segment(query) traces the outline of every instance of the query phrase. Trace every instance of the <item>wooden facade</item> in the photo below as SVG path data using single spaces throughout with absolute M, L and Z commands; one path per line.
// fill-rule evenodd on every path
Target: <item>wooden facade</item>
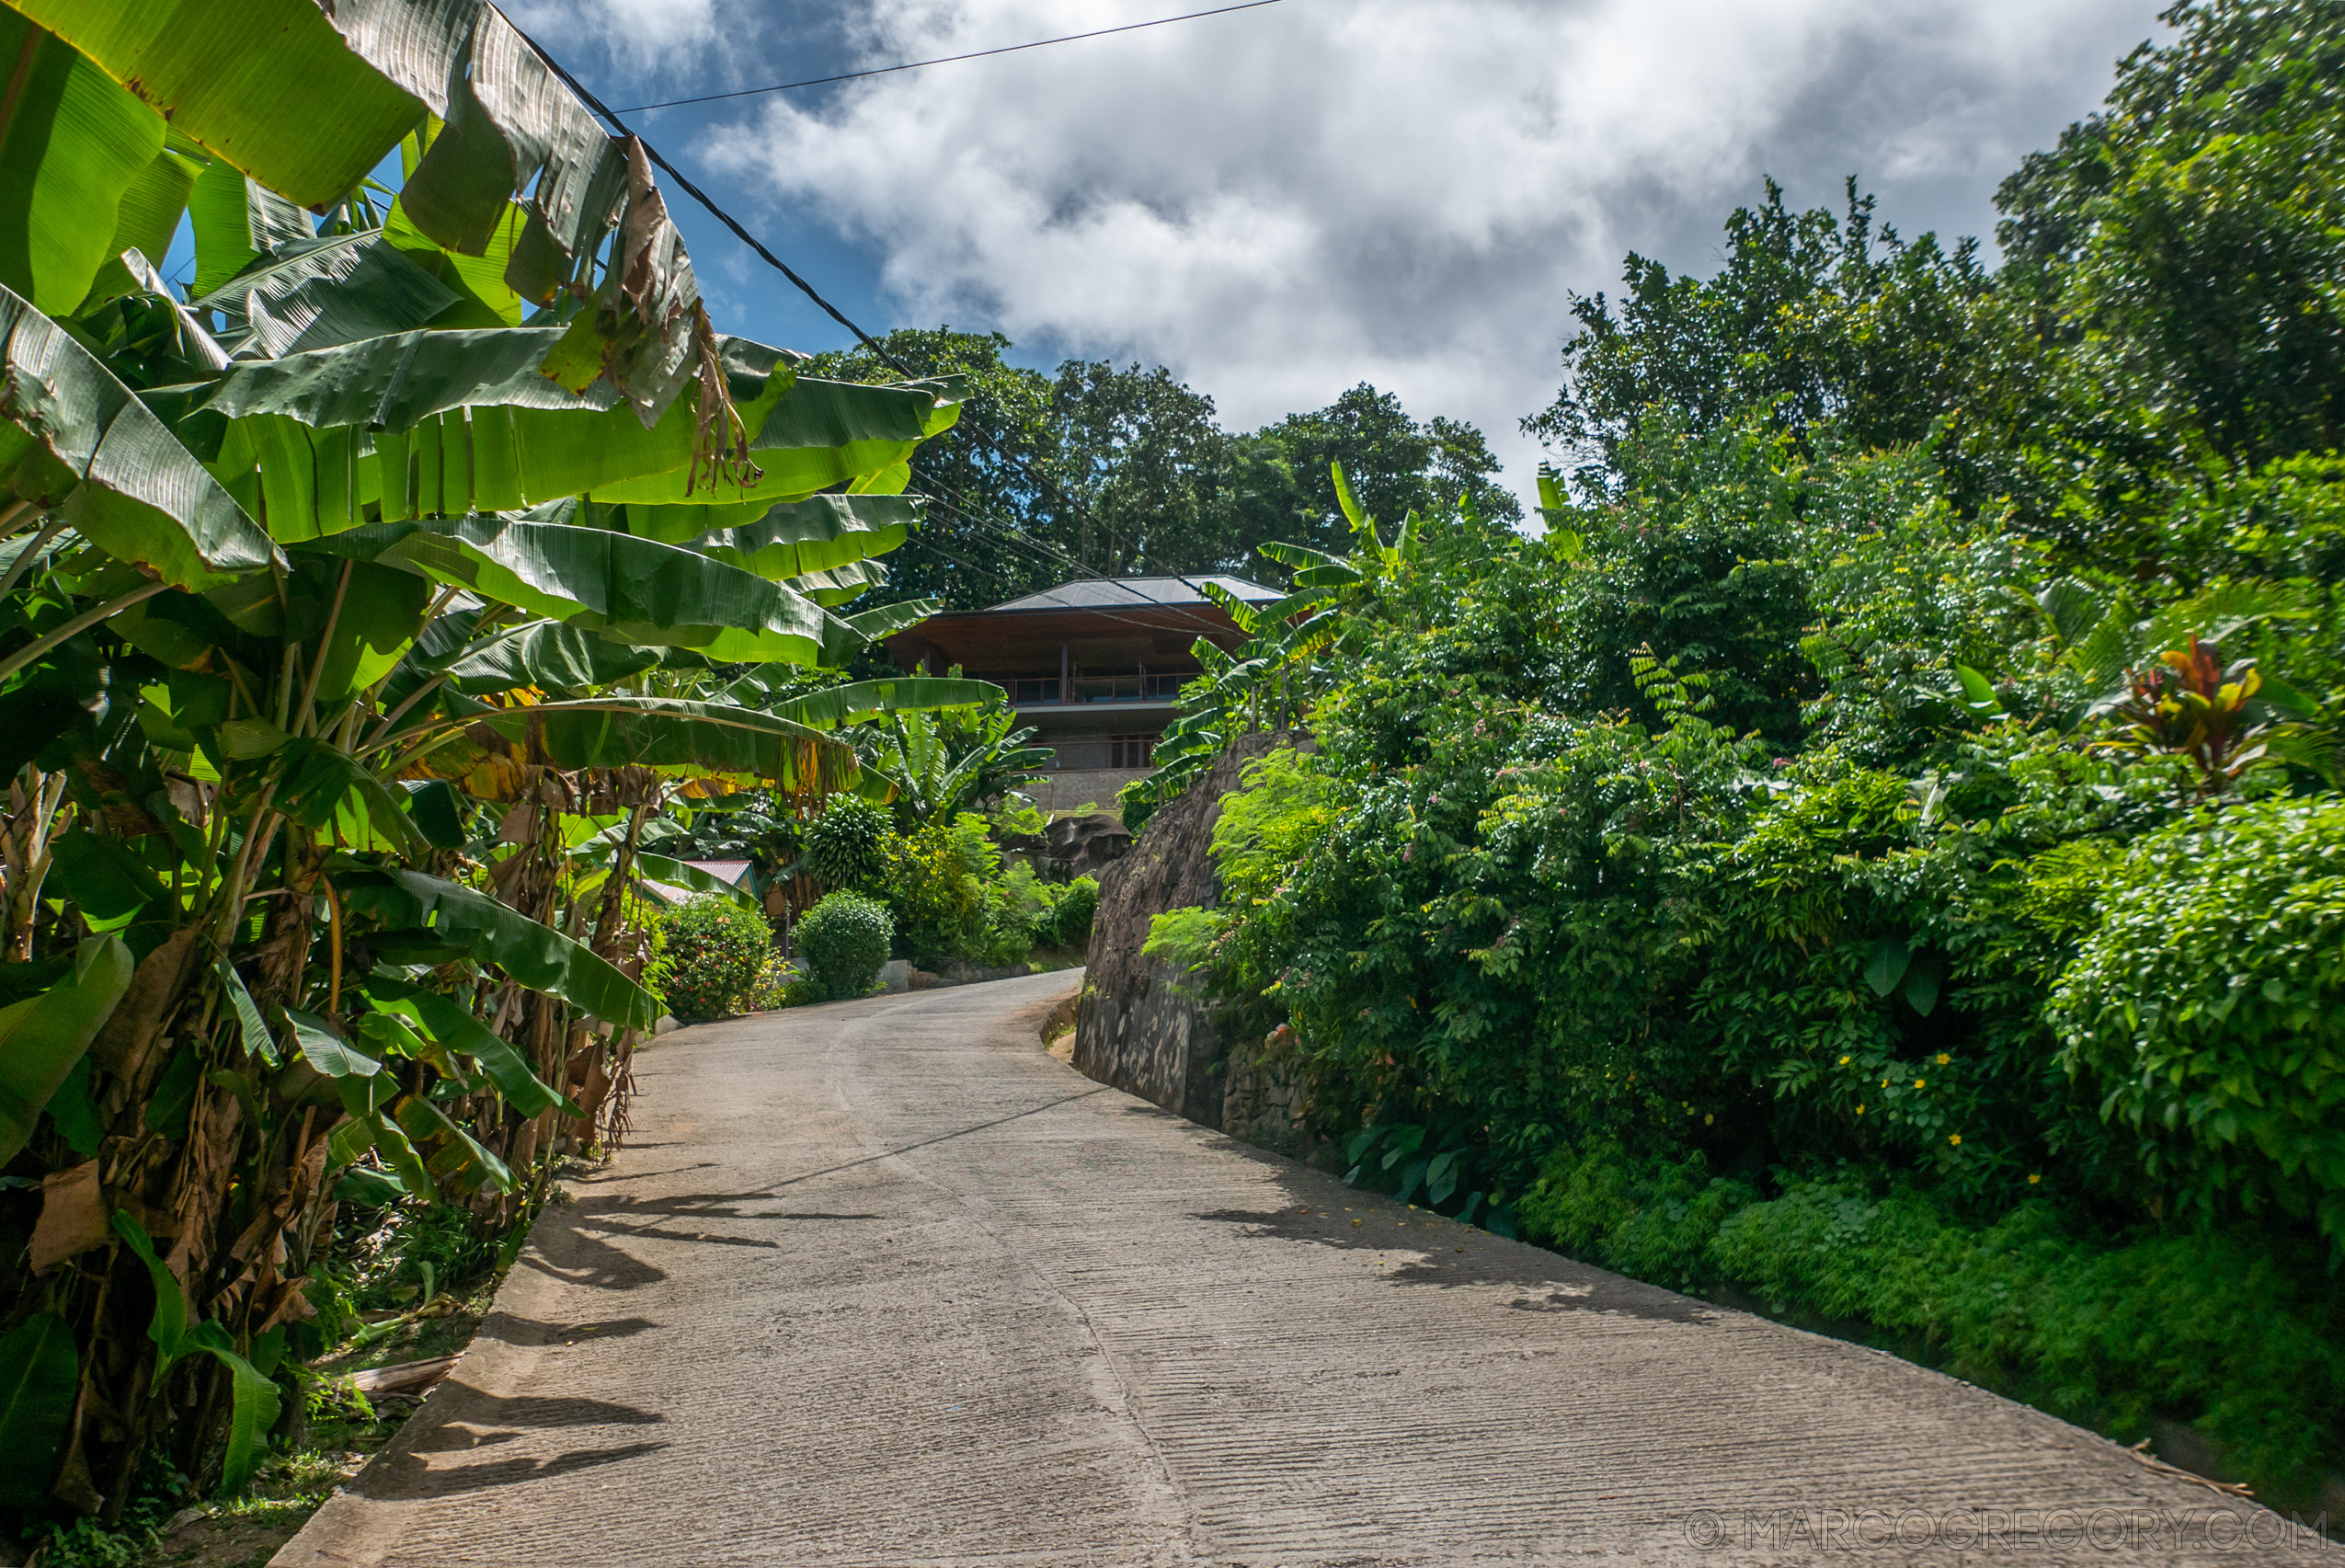
M 1053 750 L 1056 767 L 1042 794 L 1060 807 L 1111 799 L 1115 786 L 1150 772 L 1153 742 L 1172 717 L 1178 688 L 1202 671 L 1191 647 L 1200 636 L 1228 649 L 1245 636 L 1197 585 L 1212 582 L 1251 604 L 1275 601 L 1276 591 L 1233 577 L 1204 576 L 1082 579 L 983 610 L 944 614 L 894 635 L 887 646 L 901 668 L 937 673 L 956 666 L 967 675 L 1002 685 L 1022 723 L 1038 730 L 1035 742 Z

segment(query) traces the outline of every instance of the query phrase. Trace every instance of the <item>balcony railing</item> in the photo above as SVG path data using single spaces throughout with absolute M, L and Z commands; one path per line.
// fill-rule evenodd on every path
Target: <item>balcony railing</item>
M 1172 701 L 1183 684 L 1195 677 L 1177 673 L 1106 677 L 1081 677 L 1063 683 L 1068 694 L 1062 694 L 1062 681 L 1054 678 L 1003 680 L 1012 705 L 1022 707 L 1067 704 L 1134 703 L 1163 703 Z

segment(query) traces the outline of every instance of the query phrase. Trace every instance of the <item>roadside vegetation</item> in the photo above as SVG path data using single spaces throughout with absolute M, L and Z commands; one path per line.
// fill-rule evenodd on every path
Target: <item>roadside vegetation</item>
M 0 1530 L 63 1561 L 115 1561 L 141 1520 L 319 1492 L 314 1430 L 374 1420 L 343 1374 L 384 1357 L 432 1358 L 456 1346 L 566 1160 L 591 1161 L 624 1138 L 631 1052 L 659 1014 L 647 880 L 738 899 L 669 851 L 694 807 L 747 797 L 792 816 L 847 791 L 887 801 L 898 786 L 860 729 L 886 714 L 972 707 L 999 692 L 966 680 L 861 679 L 875 639 L 932 612 L 931 601 L 869 603 L 918 515 L 908 462 L 960 408 L 955 383 L 825 381 L 798 355 L 723 334 L 710 319 L 642 146 L 611 137 L 494 8 L 460 6 L 411 30 L 380 16 L 347 35 L 307 0 L 155 27 L 137 4 L 26 2 L 0 11 L 0 47 L 16 64 L 6 108 L 0 285 Z M 191 238 L 193 288 L 166 285 L 154 265 Z M 767 942 L 760 911 L 728 908 L 724 931 Z M 701 940 L 692 917 L 668 933 L 671 956 Z
M 1465 505 L 1391 519 L 1346 497 L 1350 543 L 1276 546 L 1297 596 L 1258 620 L 1255 643 L 1187 692 L 1165 773 L 1127 801 L 1138 821 L 1235 734 L 1303 715 L 1315 748 L 1255 762 L 1215 835 L 1222 905 L 1160 917 L 1151 949 L 1203 976 L 1272 1070 L 1303 1085 L 1308 1127 L 1355 1181 L 1641 1276 L 1873 1339 L 2120 1437 L 2189 1427 L 2205 1463 L 2281 1506 L 2311 1507 L 2345 1462 L 2345 815 L 2337 722 L 2345 696 L 2345 17 L 2329 5 L 2213 3 L 2172 11 L 2175 37 L 2124 62 L 2110 102 L 2002 186 L 2001 261 L 1886 227 L 1853 185 L 1842 212 L 1793 212 L 1776 190 L 1727 221 L 1724 268 L 1704 280 L 1630 257 L 1621 296 L 1580 298 L 1557 401 L 1528 424 L 1556 452 L 1534 540 Z

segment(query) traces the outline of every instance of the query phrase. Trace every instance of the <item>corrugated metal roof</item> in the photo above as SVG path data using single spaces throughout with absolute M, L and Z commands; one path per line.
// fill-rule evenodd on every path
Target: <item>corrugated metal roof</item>
M 1044 610 L 1140 608 L 1149 605 L 1195 605 L 1208 602 L 1197 584 L 1215 584 L 1247 602 L 1272 602 L 1282 596 L 1275 590 L 1230 576 L 1202 575 L 1184 577 L 1171 576 L 1081 579 L 989 607 L 988 612 Z

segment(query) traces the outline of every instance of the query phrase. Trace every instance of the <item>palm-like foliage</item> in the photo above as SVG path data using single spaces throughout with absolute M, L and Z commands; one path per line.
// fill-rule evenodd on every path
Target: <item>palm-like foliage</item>
M 1413 510 L 1405 517 L 1392 544 L 1384 544 L 1376 521 L 1360 509 L 1340 463 L 1331 466 L 1335 489 L 1356 544 L 1344 558 L 1296 543 L 1261 545 L 1261 554 L 1293 571 L 1293 591 L 1268 605 L 1252 606 L 1211 583 L 1203 589 L 1233 621 L 1247 640 L 1230 651 L 1201 636 L 1192 647 L 1205 673 L 1184 687 L 1177 700 L 1179 715 L 1167 727 L 1153 750 L 1157 772 L 1125 787 L 1119 797 L 1127 822 L 1136 830 L 1163 803 L 1182 794 L 1236 735 L 1264 727 L 1282 728 L 1298 719 L 1319 686 L 1321 663 L 1340 645 L 1356 615 L 1378 599 L 1378 589 L 1419 555 L 1420 519 Z
M 862 766 L 886 786 L 905 829 L 948 820 L 955 814 L 1004 795 L 1051 761 L 1049 750 L 1027 745 L 1035 729 L 1016 727 L 1014 712 L 998 702 L 989 707 L 955 712 L 911 710 L 894 713 L 862 735 Z
M 834 667 L 924 607 L 848 611 L 917 519 L 907 459 L 957 410 L 950 385 L 853 386 L 801 376 L 799 357 L 715 331 L 639 145 L 610 138 L 493 6 L 468 3 L 159 8 L 128 0 L 20 0 L 0 21 L 23 82 L 0 161 L 0 211 L 29 240 L 0 261 L 0 769 L 6 964 L 0 967 L 0 1142 L 14 1232 L 40 1238 L 0 1281 L 0 1450 L 10 1456 L 0 1506 L 118 1515 L 154 1445 L 188 1473 L 240 1486 L 278 1415 L 277 1369 L 332 1341 L 344 1312 L 326 1286 L 335 1198 L 460 1202 L 493 1226 L 522 1214 L 557 1151 L 620 1135 L 629 1050 L 654 1015 L 630 902 L 641 876 L 692 880 L 657 848 L 665 802 L 756 788 L 792 799 L 870 785 L 841 728 L 891 709 L 977 702 L 992 689 L 910 678 L 775 700 L 761 666 Z M 198 299 L 173 298 L 149 265 L 185 223 L 195 235 Z M 368 177 L 395 149 L 407 177 L 395 192 Z

